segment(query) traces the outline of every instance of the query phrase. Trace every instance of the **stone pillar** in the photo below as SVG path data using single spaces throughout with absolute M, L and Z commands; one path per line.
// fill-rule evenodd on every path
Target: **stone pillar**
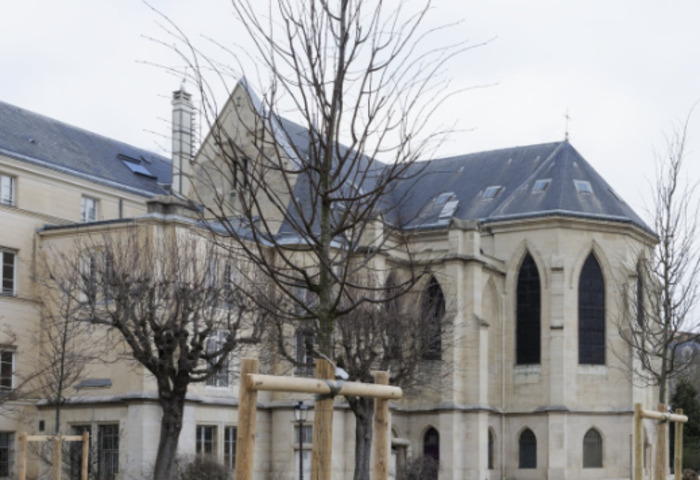
M 548 416 L 548 445 L 549 451 L 547 456 L 548 460 L 547 469 L 548 467 L 548 480 L 567 480 L 567 452 L 568 448 L 567 435 L 567 413 L 563 412 L 550 412 Z
M 553 256 L 551 260 L 551 271 L 549 289 L 549 309 L 550 313 L 548 350 L 549 354 L 548 368 L 549 372 L 548 384 L 549 390 L 549 405 L 561 407 L 567 404 L 566 394 L 567 390 L 566 385 L 567 378 L 565 374 L 568 357 L 573 352 L 567 352 L 565 338 L 565 334 L 570 333 L 565 330 L 565 281 L 563 259 L 558 256 Z M 547 323 L 543 321 L 543 330 Z

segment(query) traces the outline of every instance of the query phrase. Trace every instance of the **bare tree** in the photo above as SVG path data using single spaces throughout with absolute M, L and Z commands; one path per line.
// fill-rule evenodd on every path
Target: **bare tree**
M 690 118 L 689 114 L 683 125 L 668 141 L 666 154 L 657 161 L 657 174 L 652 193 L 653 204 L 652 217 L 652 227 L 658 236 L 659 242 L 648 257 L 642 256 L 637 265 L 636 292 L 633 301 L 628 301 L 630 314 L 619 328 L 620 336 L 631 349 L 629 370 L 635 379 L 657 387 L 659 408 L 665 411 L 667 407 L 669 382 L 683 372 L 692 362 L 692 357 L 681 353 L 685 344 L 689 341 L 694 342 L 698 336 L 692 334 L 689 339 L 686 332 L 696 327 L 692 314 L 697 304 L 700 268 L 700 254 L 697 241 L 698 209 L 695 183 L 688 183 L 685 170 L 688 125 Z M 666 423 L 660 422 L 657 426 L 657 440 L 655 478 L 660 480 L 666 476 L 667 454 L 665 447 L 667 435 Z
M 121 346 L 124 357 L 145 367 L 154 377 L 162 413 L 160 437 L 153 475 L 156 480 L 171 479 L 182 420 L 186 394 L 191 383 L 206 381 L 227 366 L 230 353 L 242 344 L 256 341 L 257 331 L 250 321 L 249 305 L 238 295 L 236 269 L 241 265 L 232 257 L 231 250 L 222 252 L 188 229 L 150 230 L 144 226 L 94 237 L 81 238 L 70 252 L 53 253 L 47 262 L 49 287 L 60 294 L 53 299 L 61 312 L 71 303 L 72 321 L 118 333 L 113 345 L 103 345 L 105 353 Z
M 317 355 L 346 364 L 365 380 L 376 363 L 337 350 L 355 338 L 343 335 L 374 315 L 373 308 L 388 301 L 382 294 L 389 271 L 387 257 L 399 258 L 405 275 L 392 288 L 394 299 L 411 291 L 425 271 L 414 264 L 409 224 L 418 212 L 404 211 L 400 183 L 416 181 L 422 172 L 420 159 L 428 159 L 446 131 L 429 131 L 431 114 L 453 93 L 442 75 L 444 64 L 464 49 L 464 44 L 435 48 L 431 40 L 444 30 L 423 27 L 431 4 L 425 1 L 416 11 L 406 11 L 406 2 L 389 3 L 364 0 L 274 0 L 260 10 L 260 2 L 241 0 L 232 2 L 242 32 L 252 41 L 253 51 L 234 56 L 234 63 L 243 64 L 245 55 L 253 58 L 263 90 L 259 98 L 245 79 L 239 82 L 220 113 L 206 74 L 222 80 L 230 70 L 200 52 L 172 23 L 172 33 L 184 43 L 179 51 L 197 88 L 210 129 L 192 166 L 192 198 L 203 207 L 203 215 L 223 242 L 233 241 L 275 288 L 251 291 L 248 296 L 275 319 L 293 324 L 304 323 Z M 382 349 L 379 343 L 362 353 L 370 357 Z M 293 121 L 281 116 L 288 111 Z
M 103 331 L 92 328 L 89 323 L 75 321 L 84 305 L 75 298 L 74 293 L 83 287 L 85 280 L 85 272 L 71 268 L 60 272 L 56 271 L 64 265 L 53 265 L 54 274 L 61 278 L 60 283 L 39 275 L 37 279 L 42 286 L 42 294 L 39 298 L 41 320 L 39 330 L 35 333 L 39 347 L 39 354 L 36 367 L 36 392 L 38 396 L 45 399 L 54 406 L 54 433 L 61 432 L 61 410 L 68 398 L 68 391 L 81 381 L 90 362 L 99 358 L 101 362 L 107 361 L 103 350 L 97 347 L 104 339 L 97 338 Z M 40 271 L 44 272 L 49 271 L 46 254 L 40 260 L 42 264 Z M 85 259 L 87 270 L 96 260 L 93 255 Z M 91 337 L 89 343 L 84 340 Z
M 697 303 L 699 291 L 700 257 L 697 240 L 698 228 L 698 207 L 695 184 L 688 181 L 685 170 L 689 115 L 683 125 L 668 141 L 666 154 L 657 163 L 656 179 L 653 189 L 652 227 L 660 241 L 649 258 L 642 258 L 637 266 L 636 298 L 629 303 L 631 314 L 620 330 L 621 336 L 632 349 L 632 370 L 637 377 L 659 388 L 658 400 L 660 404 L 666 404 L 668 399 L 668 382 L 692 363 L 692 357 L 679 352 L 687 341 L 694 341 L 697 337 L 693 334 L 690 339 L 684 333 L 694 330 L 697 324 L 692 315 Z
M 434 279 L 421 283 L 410 292 L 404 293 L 395 289 L 397 275 L 391 274 L 382 290 L 376 293 L 377 298 L 354 309 L 336 320 L 334 365 L 350 379 L 367 383 L 374 382 L 372 373 L 377 370 L 390 372 L 390 383 L 401 387 L 409 394 L 419 394 L 439 387 L 443 376 L 442 352 L 453 345 L 451 318 L 446 300 Z M 273 336 L 276 346 L 273 351 L 295 366 L 297 374 L 313 374 L 314 358 L 326 356 L 317 350 L 316 329 L 305 319 L 292 320 L 275 317 L 271 323 L 276 328 Z M 355 417 L 355 479 L 369 478 L 373 435 L 374 400 L 367 397 L 347 396 L 346 400 Z M 361 283 L 377 285 L 377 281 L 365 278 Z

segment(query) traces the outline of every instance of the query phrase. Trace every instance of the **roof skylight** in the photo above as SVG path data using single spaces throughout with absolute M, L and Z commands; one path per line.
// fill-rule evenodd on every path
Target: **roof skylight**
M 503 186 L 488 186 L 484 191 L 482 195 L 482 199 L 490 199 L 494 198 L 503 190 Z
M 445 192 L 443 193 L 442 193 L 436 198 L 435 203 L 436 206 L 441 206 L 445 204 L 454 194 L 453 192 Z
M 134 173 L 153 178 L 157 177 L 145 166 L 141 164 L 126 160 L 122 160 L 125 165 Z
M 536 180 L 532 188 L 531 192 L 534 193 L 539 192 L 543 192 L 547 189 L 551 182 L 551 179 L 540 179 Z
M 574 180 L 574 184 L 576 189 L 578 193 L 592 193 L 592 187 L 590 182 L 589 181 L 581 180 Z
M 439 215 L 439 219 L 444 219 L 452 217 L 458 206 L 460 200 L 453 200 L 446 202 Z

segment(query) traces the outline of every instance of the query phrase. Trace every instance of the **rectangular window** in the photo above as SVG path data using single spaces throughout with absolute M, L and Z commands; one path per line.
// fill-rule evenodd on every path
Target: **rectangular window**
M 233 426 L 226 426 L 224 433 L 224 464 L 228 469 L 234 470 L 235 468 L 236 438 L 237 436 L 237 427 Z
M 15 203 L 15 178 L 7 175 L 0 174 L 0 204 L 13 206 Z
M 196 454 L 199 455 L 216 456 L 216 426 L 197 425 L 196 430 Z
M 70 476 L 71 480 L 81 480 L 82 459 L 83 443 L 78 441 L 78 442 L 69 442 L 70 448 Z M 87 432 L 89 436 L 88 444 L 88 474 L 92 473 L 92 463 L 90 458 L 90 454 L 92 451 L 90 444 L 92 441 L 91 425 L 73 425 L 72 430 L 74 435 L 81 435 L 85 432 Z
M 225 388 L 230 386 L 230 355 L 226 354 L 218 370 L 210 377 L 206 380 L 206 385 L 210 387 L 216 387 Z M 207 342 L 207 354 L 214 354 L 219 351 L 224 347 L 227 338 L 228 332 L 223 330 L 220 330 L 213 332 Z M 222 355 L 220 354 L 212 361 L 217 363 L 222 359 Z
M 303 425 L 301 432 L 301 440 L 303 445 L 311 445 L 313 441 L 313 435 L 312 437 L 313 429 L 313 425 Z M 299 438 L 299 426 L 295 424 L 294 431 L 294 441 L 298 446 Z
M 83 196 L 81 200 L 81 222 L 93 222 L 97 220 L 97 214 L 98 200 L 94 198 Z
M 2 394 L 13 390 L 14 386 L 15 355 L 14 349 L 2 349 L 0 352 L 0 394 Z
M 2 270 L 2 288 L 0 293 L 8 295 L 15 295 L 16 273 L 16 253 L 11 251 L 0 249 L 0 263 Z
M 8 478 L 11 476 L 13 468 L 14 446 L 14 433 L 10 432 L 0 432 L 0 478 Z
M 115 480 L 119 471 L 119 425 L 116 424 L 98 425 L 98 476 L 99 480 Z

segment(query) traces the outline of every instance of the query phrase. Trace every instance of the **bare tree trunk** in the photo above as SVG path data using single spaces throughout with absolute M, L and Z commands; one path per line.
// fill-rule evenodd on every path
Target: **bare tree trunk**
M 370 478 L 371 453 L 373 432 L 372 428 L 373 424 L 374 399 L 366 397 L 349 397 L 348 400 L 350 407 L 354 414 L 356 422 L 355 435 L 355 463 L 354 480 L 364 480 Z
M 153 480 L 170 480 L 174 478 L 173 473 L 178 442 L 180 432 L 182 428 L 182 423 L 184 407 L 184 397 L 182 398 L 174 398 L 161 402 L 162 411 L 160 438 L 154 468 Z

